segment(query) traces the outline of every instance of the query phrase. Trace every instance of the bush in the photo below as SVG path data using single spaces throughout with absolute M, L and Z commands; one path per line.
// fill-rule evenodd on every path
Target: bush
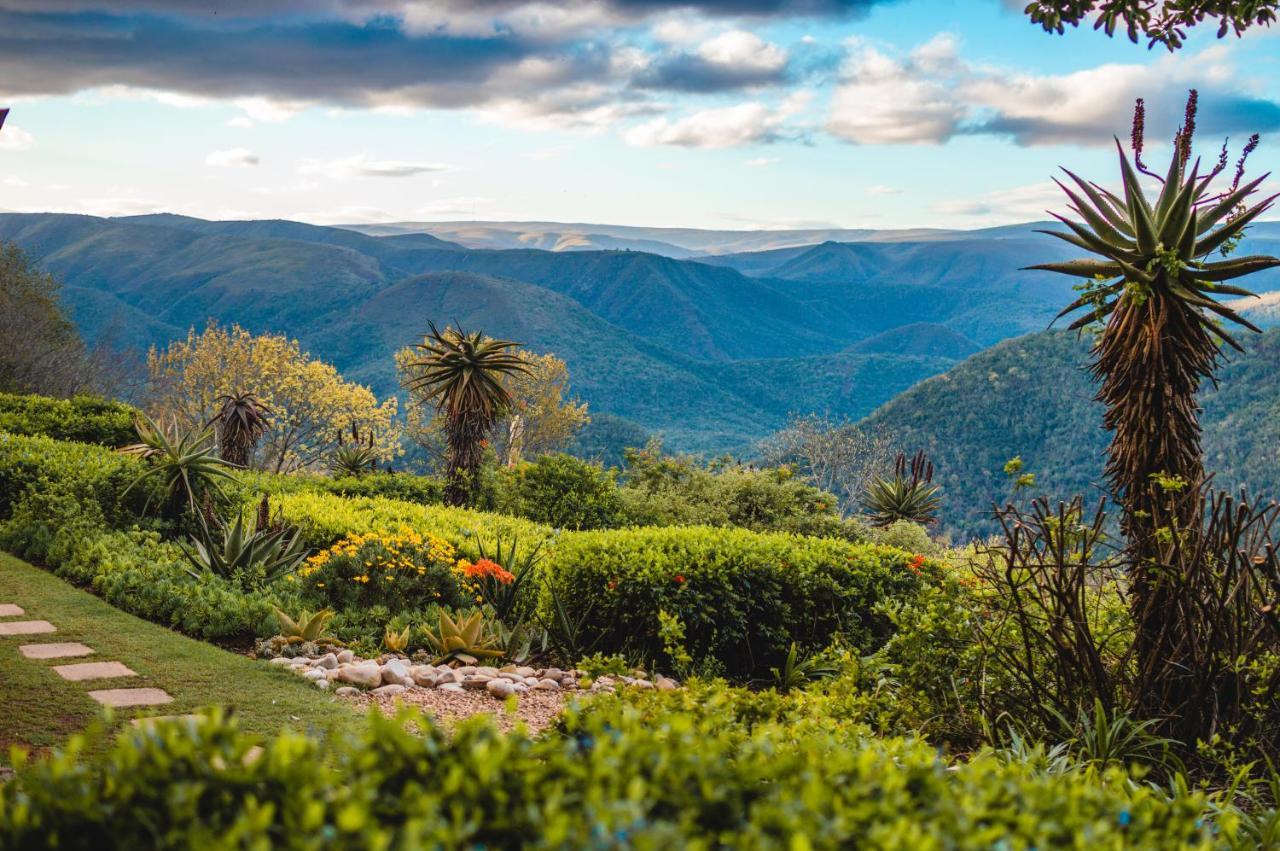
M 306 489 L 348 497 L 381 497 L 425 505 L 437 505 L 443 502 L 444 482 L 432 477 L 402 473 L 391 474 L 375 472 L 359 476 L 305 477 Z
M 311 557 L 292 579 L 297 583 L 303 600 L 313 606 L 345 611 L 384 606 L 391 612 L 420 611 L 433 604 L 454 607 L 464 606 L 470 602 L 463 592 L 456 567 L 456 551 L 452 545 L 430 534 L 423 535 L 406 528 L 396 533 L 373 532 L 351 535 Z
M 666 526 L 681 525 L 736 526 L 757 531 L 778 531 L 858 541 L 868 537 L 860 523 L 842 520 L 837 513 L 837 498 L 807 484 L 785 467 L 758 470 L 736 464 L 701 465 L 690 458 L 662 454 L 660 445 L 652 444 L 644 450 L 628 450 L 624 485 L 621 490 L 627 521 L 634 525 Z
M 85 505 L 95 505 L 110 524 L 127 524 L 133 522 L 149 499 L 159 499 L 159 490 L 145 483 L 129 488 L 143 469 L 140 461 L 102 447 L 61 441 L 41 436 L 21 436 L 0 432 L 0 519 L 7 517 L 15 505 L 33 485 L 46 490 L 53 482 L 61 482 Z
M 136 412 L 131 406 L 96 397 L 80 396 L 69 399 L 55 399 L 43 396 L 0 393 L 0 431 L 24 435 L 41 435 L 60 440 L 99 444 L 111 447 L 118 447 L 134 442 L 136 438 L 132 422 Z
M 556 528 L 573 530 L 611 528 L 624 525 L 626 521 L 622 502 L 613 472 L 605 470 L 599 465 L 564 454 L 542 456 L 533 461 L 521 463 L 512 470 L 504 470 L 500 476 L 498 503 L 503 510 Z
M 10 847 L 59 849 L 252 847 L 257 848 L 783 848 L 960 849 L 1080 847 L 1150 849 L 1249 846 L 1235 818 L 1208 819 L 1204 795 L 1183 791 L 1171 795 L 1130 779 L 1122 769 L 1053 771 L 986 752 L 949 767 L 931 746 L 917 740 L 866 738 L 862 729 L 813 719 L 779 720 L 757 699 L 713 693 L 645 697 L 638 706 L 603 697 L 587 713 L 570 712 L 560 736 L 500 735 L 489 722 L 469 721 L 447 736 L 425 716 L 407 712 L 392 720 L 371 715 L 360 735 L 319 740 L 290 732 L 260 743 L 219 713 L 195 722 L 160 722 L 146 730 L 128 729 L 109 746 L 100 733 L 45 761 L 18 763 L 17 776 L 0 788 L 0 833 Z M 257 759 L 248 752 L 259 743 L 265 748 Z
M 838 637 L 863 651 L 874 649 L 890 632 L 887 619 L 873 612 L 877 601 L 913 595 L 923 582 L 908 566 L 914 558 L 904 551 L 823 539 L 701 527 L 586 532 L 563 536 L 550 556 L 549 586 L 574 621 L 584 620 L 588 631 L 601 636 L 597 651 L 623 653 L 671 664 L 659 631 L 659 612 L 666 612 L 684 623 L 687 651 L 696 662 L 718 664 L 732 677 L 750 677 L 781 664 L 793 640 L 805 651 L 821 650 Z M 547 618 L 551 602 L 542 601 Z
M 273 499 L 285 522 L 300 528 L 309 546 L 318 549 L 326 548 L 344 536 L 374 531 L 392 533 L 406 527 L 441 538 L 455 547 L 461 555 L 471 558 L 479 557 L 476 537 L 489 541 L 512 536 L 530 544 L 550 538 L 552 533 L 547 527 L 519 518 L 446 506 L 427 506 L 383 498 L 344 498 L 333 495 L 310 492 L 285 492 Z M 255 503 L 246 501 L 246 508 Z

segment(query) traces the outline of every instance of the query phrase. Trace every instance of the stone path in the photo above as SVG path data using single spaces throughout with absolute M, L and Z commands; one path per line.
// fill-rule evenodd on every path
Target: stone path
M 152 687 L 126 688 L 91 689 L 87 695 L 105 707 L 121 708 L 163 705 L 174 699 L 162 689 Z M 65 680 L 73 682 L 118 679 L 138 676 L 135 672 L 118 661 L 105 660 L 53 665 L 52 670 Z M 93 648 L 78 642 L 53 642 L 19 645 L 19 652 L 26 659 L 35 661 L 74 658 L 94 655 Z M 0 620 L 0 637 L 39 635 L 57 633 L 57 628 L 46 620 Z M 16 604 L 0 603 L 0 618 L 19 618 L 27 616 L 25 610 Z

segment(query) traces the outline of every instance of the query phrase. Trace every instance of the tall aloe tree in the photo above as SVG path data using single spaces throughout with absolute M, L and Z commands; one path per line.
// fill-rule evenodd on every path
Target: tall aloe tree
M 526 364 L 513 350 L 521 344 L 487 337 L 482 332 L 466 333 L 460 328 L 449 327 L 441 331 L 433 323 L 423 341 L 415 346 L 422 354 L 421 360 L 408 364 L 406 389 L 420 392 L 424 402 L 433 402 L 444 417 L 448 451 L 448 481 L 445 494 L 446 502 L 455 505 L 467 504 L 471 496 L 490 433 L 498 420 L 512 405 L 513 399 L 500 382 L 501 376 L 528 371 Z
M 1122 197 L 1063 169 L 1072 185 L 1059 182 L 1080 222 L 1056 215 L 1068 231 L 1044 231 L 1096 256 L 1092 258 L 1030 267 L 1087 279 L 1080 297 L 1060 315 L 1083 311 L 1070 328 L 1101 325 L 1094 348 L 1092 370 L 1101 383 L 1097 399 L 1106 406 L 1104 425 L 1113 432 L 1106 472 L 1123 509 L 1122 524 L 1135 566 L 1132 601 L 1137 628 L 1136 649 L 1140 670 L 1155 670 L 1170 662 L 1177 642 L 1179 604 L 1162 584 L 1156 560 L 1156 500 L 1167 500 L 1164 490 L 1198 486 L 1205 478 L 1196 394 L 1203 381 L 1213 378 L 1223 344 L 1242 349 L 1227 327 L 1257 328 L 1218 297 L 1253 295 L 1227 282 L 1280 264 L 1277 258 L 1266 256 L 1229 257 L 1246 226 L 1269 208 L 1275 196 L 1250 205 L 1250 200 L 1265 177 L 1243 182 L 1245 161 L 1258 142 L 1253 136 L 1236 163 L 1234 182 L 1216 193 L 1211 184 L 1229 167 L 1225 144 L 1215 166 L 1204 172 L 1191 154 L 1197 95 L 1192 91 L 1166 174 L 1150 173 L 1142 163 L 1144 113 L 1141 100 L 1135 111 L 1131 161 L 1117 140 L 1123 189 Z M 1154 202 L 1145 195 L 1140 174 L 1161 185 Z M 1199 517 L 1176 517 L 1180 529 L 1195 530 Z M 1182 500 L 1188 513 L 1195 501 Z M 1225 259 L 1209 260 L 1216 253 Z
M 214 418 L 221 455 L 223 459 L 239 467 L 247 467 L 258 442 L 266 432 L 270 424 L 271 411 L 255 394 L 245 392 L 222 395 L 216 400 L 221 406 Z

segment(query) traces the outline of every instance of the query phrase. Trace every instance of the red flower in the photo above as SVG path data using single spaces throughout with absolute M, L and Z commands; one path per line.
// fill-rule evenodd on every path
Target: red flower
M 510 584 L 516 577 L 501 566 L 489 559 L 482 559 L 473 564 L 464 564 L 463 571 L 468 578 L 481 579 L 491 577 L 501 584 Z
M 683 574 L 678 574 L 674 576 L 674 581 L 679 585 L 683 585 L 686 581 Z
M 616 579 L 611 579 L 607 584 L 608 589 L 612 591 L 617 589 L 618 583 Z

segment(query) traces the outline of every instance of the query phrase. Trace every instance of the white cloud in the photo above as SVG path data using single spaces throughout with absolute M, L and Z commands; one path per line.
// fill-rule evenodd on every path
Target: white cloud
M 944 34 L 921 46 L 906 60 L 894 59 L 872 47 L 858 47 L 844 69 L 843 80 L 833 92 L 827 130 L 837 137 L 860 144 L 940 143 L 954 134 L 965 115 L 965 107 L 956 100 L 950 86 L 937 72 L 950 56 L 954 60 L 954 39 Z
M 867 187 L 864 191 L 870 195 L 885 196 L 903 194 L 904 190 L 900 188 L 886 185 L 875 185 Z
M 0 150 L 26 150 L 35 147 L 35 137 L 30 133 L 6 121 L 5 127 L 0 131 Z
M 1008 135 L 1019 145 L 1110 144 L 1112 134 L 1127 135 L 1134 101 L 1141 96 L 1147 101 L 1148 138 L 1167 138 L 1180 118 L 1187 88 L 1199 88 L 1202 104 L 1201 129 L 1216 134 L 1280 127 L 1280 105 L 1260 93 L 1251 92 L 1227 60 L 1228 54 L 1220 44 L 1198 52 L 1164 55 L 1144 64 L 1108 64 L 1064 74 L 1035 74 L 976 64 L 961 58 L 956 37 L 943 33 L 900 57 L 856 39 L 848 43 L 851 51 L 831 100 L 827 129 L 834 136 L 859 144 L 937 144 L 960 134 Z
M 257 166 L 260 162 L 260 157 L 245 147 L 237 147 L 231 149 L 212 151 L 205 159 L 205 164 L 214 167 L 236 167 Z
M 750 167 L 764 167 L 778 163 L 781 159 L 777 157 L 763 157 L 763 156 L 747 160 L 745 164 Z
M 244 112 L 248 119 L 261 123 L 283 123 L 311 106 L 308 102 L 295 100 L 286 100 L 261 97 L 236 98 L 231 102 Z
M 742 69 L 761 71 L 773 71 L 784 67 L 787 62 L 787 53 L 776 45 L 765 41 L 755 34 L 744 30 L 730 30 L 705 41 L 698 47 L 697 54 L 706 61 L 717 64 Z
M 702 110 L 677 119 L 662 117 L 634 126 L 624 133 L 624 140 L 632 145 L 646 147 L 661 145 L 713 149 L 734 147 L 753 143 L 772 142 L 792 135 L 788 120 L 803 111 L 812 99 L 811 93 L 801 90 L 775 107 L 759 102 L 746 102 L 732 106 Z
M 1065 202 L 1064 194 L 1053 182 L 1045 182 L 1014 187 L 994 191 L 975 197 L 946 200 L 936 203 L 932 208 L 933 212 L 946 216 L 969 220 L 973 225 L 1041 220 L 1047 218 L 1046 210 L 1062 208 Z
M 362 153 L 351 156 L 325 161 L 311 159 L 302 161 L 299 165 L 298 172 L 305 175 L 319 175 L 335 179 L 344 179 L 358 177 L 410 177 L 426 173 L 445 171 L 453 168 L 447 164 L 419 161 L 387 160 L 375 160 Z
M 249 128 L 255 126 L 252 120 L 246 116 L 237 116 L 230 119 L 226 122 L 227 126 L 238 128 Z
M 403 216 L 397 216 L 379 208 L 364 206 L 345 206 L 329 210 L 294 213 L 287 218 L 323 225 L 387 223 L 405 220 Z
M 4 185 L 19 188 L 30 186 L 29 182 L 18 177 L 14 176 L 8 176 L 2 181 Z

